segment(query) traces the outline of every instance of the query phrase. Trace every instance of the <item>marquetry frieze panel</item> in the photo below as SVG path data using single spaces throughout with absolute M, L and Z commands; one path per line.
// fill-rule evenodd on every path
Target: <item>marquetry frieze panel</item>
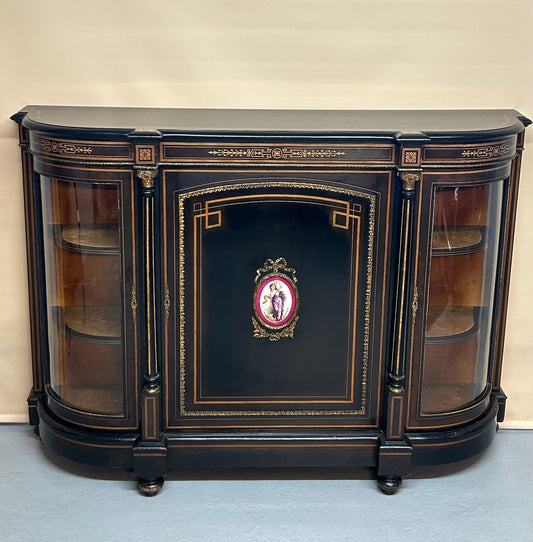
M 30 135 L 30 148 L 33 153 L 41 155 L 63 159 L 94 162 L 95 161 L 120 161 L 129 162 L 133 160 L 133 147 L 131 143 L 127 142 L 95 141 L 86 140 L 80 141 L 46 137 L 32 133 Z
M 236 163 L 246 165 L 275 165 L 279 166 L 299 164 L 313 166 L 325 164 L 347 166 L 372 162 L 385 165 L 394 163 L 395 150 L 393 145 L 383 144 L 335 145 L 309 145 L 287 144 L 280 145 L 270 144 L 259 145 L 239 143 L 231 144 L 191 144 L 179 142 L 161 143 L 161 161 L 165 162 L 186 164 L 191 163 Z
M 505 159 L 510 159 L 516 154 L 516 135 L 508 138 L 503 139 L 493 142 L 472 144 L 434 145 L 432 144 L 424 146 L 422 160 L 426 164 L 448 164 L 452 163 L 461 164 L 483 163 Z

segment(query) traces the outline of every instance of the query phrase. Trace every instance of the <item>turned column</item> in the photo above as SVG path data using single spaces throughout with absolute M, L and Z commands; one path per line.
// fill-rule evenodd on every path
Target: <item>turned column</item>
M 129 136 L 135 143 L 135 171 L 138 184 L 138 206 L 142 219 L 142 279 L 139 280 L 142 292 L 139 306 L 143 323 L 142 329 L 144 334 L 142 340 L 143 364 L 141 368 L 143 372 L 140 407 L 141 427 L 141 438 L 134 449 L 134 467 L 139 489 L 145 496 L 152 496 L 158 493 L 163 484 L 163 480 L 167 469 L 166 460 L 166 447 L 161 440 L 162 429 L 161 406 L 161 377 L 158 350 L 158 318 L 159 310 L 158 297 L 159 287 L 155 262 L 159 260 L 156 240 L 158 239 L 154 205 L 155 195 L 158 187 L 157 146 L 151 139 L 147 139 L 145 134 L 134 135 Z
M 380 445 L 378 467 L 378 485 L 385 494 L 393 494 L 399 487 L 402 479 L 410 470 L 412 448 L 404 438 L 404 431 L 406 415 L 406 364 L 412 329 L 418 308 L 418 292 L 416 286 L 411 284 L 413 232 L 415 222 L 414 211 L 421 178 L 421 142 L 415 146 L 412 141 L 400 149 L 400 162 L 397 175 L 401 200 L 400 232 L 398 238 L 398 254 L 392 349 L 387 371 L 386 388 L 386 422 L 383 441 Z

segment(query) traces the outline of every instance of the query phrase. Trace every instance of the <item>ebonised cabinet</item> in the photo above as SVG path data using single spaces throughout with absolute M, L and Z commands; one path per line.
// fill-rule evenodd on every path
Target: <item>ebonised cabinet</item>
M 55 452 L 82 462 L 132 469 L 144 495 L 157 494 L 168 469 L 181 467 L 254 466 L 375 466 L 381 490 L 392 494 L 413 465 L 445 463 L 471 457 L 489 445 L 504 414 L 505 396 L 499 385 L 521 151 L 528 120 L 513 110 L 463 111 L 275 111 L 181 110 L 28 106 L 12 118 L 19 123 L 26 216 L 34 386 L 29 398 L 30 419 L 45 444 Z

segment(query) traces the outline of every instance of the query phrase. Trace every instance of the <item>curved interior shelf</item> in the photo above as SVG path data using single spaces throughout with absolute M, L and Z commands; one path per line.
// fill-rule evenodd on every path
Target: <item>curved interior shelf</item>
M 75 339 L 91 342 L 102 342 L 117 343 L 121 342 L 122 333 L 121 320 L 121 308 L 116 306 L 70 306 L 63 309 L 63 314 L 65 326 L 65 332 Z
M 115 253 L 120 253 L 120 234 L 118 226 L 115 224 L 82 225 L 76 224 L 57 225 L 55 235 L 57 245 L 70 250 L 81 252 L 102 254 Z
M 427 383 L 424 387 L 421 400 L 421 411 L 425 414 L 439 414 L 452 412 L 464 407 L 472 402 L 472 398 L 474 393 L 474 388 L 473 384 L 449 383 L 434 383 L 436 384 Z
M 83 386 L 79 387 L 71 386 L 63 386 L 60 396 L 53 392 L 58 398 L 57 401 L 62 404 L 65 404 L 73 408 L 95 414 L 110 415 L 119 415 L 123 413 L 123 396 L 120 388 L 109 386 Z
M 478 331 L 479 307 L 461 306 L 444 306 L 430 305 L 428 308 L 426 330 L 426 341 L 431 343 L 446 342 L 452 342 L 465 340 L 473 336 Z
M 440 226 L 435 225 L 433 229 L 432 244 L 432 251 L 433 255 L 455 253 L 453 254 L 473 252 L 484 249 L 486 242 L 486 227 L 482 226 L 457 226 L 452 227 Z

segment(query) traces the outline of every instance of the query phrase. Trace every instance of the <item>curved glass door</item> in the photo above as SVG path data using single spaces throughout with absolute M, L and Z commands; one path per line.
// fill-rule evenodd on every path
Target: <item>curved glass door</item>
M 41 180 L 46 281 L 47 285 L 48 335 L 50 366 L 50 387 L 63 403 L 80 410 L 101 414 L 120 415 L 124 413 L 124 388 L 122 312 L 122 246 L 120 226 L 120 191 L 117 183 L 98 183 L 60 180 L 42 176 Z
M 421 408 L 422 414 L 433 414 L 458 410 L 472 402 L 484 392 L 488 384 L 488 376 L 490 353 L 489 347 L 493 315 L 493 304 L 498 256 L 503 186 L 503 181 L 470 186 L 452 187 L 436 186 L 434 193 L 434 207 L 428 304 L 426 321 Z

